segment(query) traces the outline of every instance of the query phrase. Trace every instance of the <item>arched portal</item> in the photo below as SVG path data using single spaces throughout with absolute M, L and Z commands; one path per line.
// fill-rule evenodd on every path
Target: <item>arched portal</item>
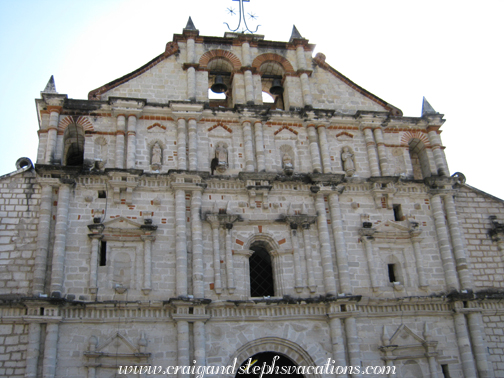
M 235 378 L 248 377 L 256 377 L 265 376 L 269 378 L 282 377 L 288 376 L 296 378 L 304 378 L 304 375 L 296 373 L 298 365 L 289 358 L 281 354 L 274 352 L 261 352 L 250 357 L 243 361 L 237 371 Z

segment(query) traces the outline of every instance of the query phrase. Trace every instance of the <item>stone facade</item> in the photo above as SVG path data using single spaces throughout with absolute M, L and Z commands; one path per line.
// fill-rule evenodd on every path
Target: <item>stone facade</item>
M 203 36 L 190 24 L 167 45 L 164 53 L 134 72 L 90 92 L 88 100 L 73 100 L 57 92 L 52 79 L 37 101 L 40 142 L 35 166 L 26 157 L 18 160 L 17 171 L 0 178 L 0 375 L 8 377 L 69 377 L 106 378 L 116 376 L 119 366 L 227 366 L 270 351 L 282 356 L 294 366 L 333 366 L 396 367 L 396 377 L 504 377 L 503 326 L 504 202 L 465 184 L 462 173 L 450 176 L 439 132 L 445 119 L 425 102 L 422 118 L 403 117 L 401 111 L 353 83 L 325 62 L 324 54 L 311 57 L 314 46 L 295 32 L 289 42 L 266 41 L 260 35 L 228 34 L 223 38 Z M 208 90 L 219 76 L 227 87 L 225 99 L 209 99 Z M 263 103 L 262 92 L 269 92 L 274 80 L 280 80 L 284 93 L 272 93 L 275 103 Z M 340 377 L 383 376 L 377 372 L 366 374 L 354 371 Z M 235 377 L 236 370 L 205 375 Z M 330 377 L 336 374 L 318 370 L 317 377 Z M 177 377 L 197 376 L 182 370 Z

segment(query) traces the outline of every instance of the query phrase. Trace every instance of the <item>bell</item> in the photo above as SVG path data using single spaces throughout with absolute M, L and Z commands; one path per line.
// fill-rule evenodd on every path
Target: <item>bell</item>
M 281 83 L 280 79 L 275 79 L 274 78 L 273 83 L 270 89 L 270 93 L 273 95 L 280 95 L 283 93 L 284 89 L 281 84 Z
M 214 83 L 211 87 L 212 92 L 217 93 L 223 93 L 227 91 L 227 87 L 225 83 L 224 85 L 223 79 L 221 75 L 216 75 Z

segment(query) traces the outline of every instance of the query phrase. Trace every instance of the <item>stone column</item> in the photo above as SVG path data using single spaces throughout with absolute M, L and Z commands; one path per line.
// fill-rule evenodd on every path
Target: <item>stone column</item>
M 474 357 L 479 378 L 489 378 L 494 376 L 492 362 L 488 360 L 488 355 L 484 337 L 485 333 L 481 313 L 477 312 L 472 312 L 467 315 L 470 334 L 471 342 L 473 347 Z
M 334 366 L 347 366 L 348 364 L 346 360 L 345 344 L 342 329 L 341 320 L 340 318 L 332 317 L 329 322 L 331 335 L 332 349 L 333 360 L 335 361 Z M 344 377 L 348 377 L 347 374 L 337 376 Z
M 177 121 L 177 144 L 178 170 L 187 170 L 186 147 L 186 120 L 183 118 L 179 118 Z
M 210 222 L 212 228 L 213 248 L 213 254 L 214 276 L 214 289 L 217 294 L 221 294 L 222 290 L 221 278 L 220 267 L 220 253 L 219 232 L 220 224 L 216 221 L 214 222 Z
M 334 275 L 333 263 L 332 260 L 329 233 L 327 225 L 327 221 L 324 197 L 324 194 L 317 194 L 315 202 L 318 216 L 317 219 L 319 237 L 321 248 L 322 267 L 323 269 L 324 283 L 326 295 L 336 295 L 337 293 Z
M 190 366 L 190 362 L 189 349 L 190 348 L 189 341 L 189 325 L 187 321 L 183 320 L 177 320 L 177 343 L 178 361 L 177 359 L 178 366 Z M 191 374 L 184 374 L 180 369 L 177 375 L 178 378 L 189 378 Z
M 55 153 L 57 141 L 57 131 L 59 120 L 59 114 L 62 108 L 58 107 L 56 108 L 52 107 L 50 111 L 48 132 L 46 149 L 45 164 L 50 164 L 54 163 Z
M 304 224 L 303 226 L 304 248 L 305 249 L 306 265 L 308 281 L 308 286 L 312 294 L 316 291 L 316 286 L 314 276 L 314 269 L 313 254 L 311 244 L 310 228 L 310 224 Z
M 235 289 L 236 289 L 234 281 L 234 269 L 232 249 L 232 237 L 231 237 L 233 225 L 232 223 L 228 223 L 225 225 L 226 231 L 226 260 L 227 286 L 229 294 L 233 294 Z
M 308 125 L 307 130 L 310 146 L 310 150 L 312 161 L 312 168 L 314 173 L 321 173 L 322 171 L 318 142 L 317 133 L 315 129 L 315 125 Z
M 336 249 L 336 257 L 338 269 L 338 273 L 340 288 L 341 293 L 351 293 L 351 288 L 349 276 L 348 261 L 348 257 L 346 247 L 346 243 L 343 230 L 343 220 L 341 212 L 338 193 L 331 193 L 329 196 L 329 202 L 331 214 L 331 221 Z
M 438 175 L 443 176 L 449 176 L 449 172 L 445 154 L 442 148 L 441 144 L 441 140 L 436 128 L 427 127 L 428 135 L 430 144 L 434 155 L 435 162 L 436 168 L 437 166 Z
M 245 172 L 254 172 L 254 159 L 253 148 L 252 131 L 251 124 L 248 120 L 243 123 L 243 139 L 245 163 Z
M 206 366 L 206 342 L 205 325 L 203 321 L 195 321 L 193 325 L 194 352 L 194 359 L 196 362 L 196 366 Z
M 116 143 L 116 149 L 115 164 L 116 168 L 123 169 L 124 167 L 125 138 L 126 122 L 125 116 L 121 114 L 117 116 L 117 120 Z
M 44 349 L 43 367 L 43 371 L 42 378 L 54 378 L 56 371 L 57 355 L 58 335 L 59 325 L 55 323 L 48 323 L 46 327 L 46 333 Z
M 457 339 L 458 349 L 459 347 L 460 358 L 462 362 L 462 369 L 466 378 L 477 377 L 476 372 L 474 361 L 472 353 L 469 335 L 467 331 L 467 326 L 465 317 L 463 313 L 458 312 L 454 314 L 454 321 Z
M 245 95 L 246 103 L 249 104 L 254 104 L 254 91 L 252 73 L 249 69 L 244 71 L 245 91 Z
M 140 236 L 144 243 L 144 284 L 142 290 L 144 294 L 148 294 L 152 288 L 151 278 L 152 270 L 152 242 L 155 241 L 155 237 L 151 235 Z
M 437 235 L 438 235 L 438 242 L 447 286 L 449 290 L 459 290 L 459 285 L 455 271 L 455 268 L 450 246 L 449 241 L 449 237 L 446 229 L 444 212 L 442 206 L 440 194 L 433 194 L 431 198 L 432 211 L 435 223 Z
M 376 270 L 374 268 L 374 257 L 372 241 L 372 237 L 366 236 L 362 236 L 361 239 L 364 245 L 365 249 L 368 268 L 370 276 L 371 286 L 374 292 L 375 291 L 379 288 L 378 281 L 376 274 Z
M 295 273 L 295 288 L 298 293 L 302 292 L 303 286 L 302 281 L 301 268 L 300 253 L 299 244 L 297 236 L 297 229 L 298 225 L 295 223 L 290 223 L 291 232 L 291 236 L 293 248 L 294 271 Z
M 380 170 L 378 165 L 378 161 L 376 147 L 373 136 L 372 130 L 368 127 L 363 130 L 368 154 L 369 164 L 371 175 L 373 177 L 380 177 Z
M 52 262 L 51 285 L 51 297 L 54 292 L 56 296 L 61 295 L 63 291 L 64 273 L 64 267 L 68 218 L 68 212 L 70 191 L 70 187 L 64 184 L 59 187 L 57 206 L 57 212 L 55 230 L 55 237 Z
M 381 128 L 382 127 L 377 127 L 372 131 L 374 131 L 374 135 L 377 147 L 381 171 L 383 176 L 387 176 L 390 175 L 388 171 L 388 161 L 386 149 L 383 136 L 383 132 Z
M 412 237 L 411 239 L 412 241 L 413 247 L 416 263 L 416 267 L 418 278 L 419 287 L 427 287 L 428 285 L 427 281 L 426 281 L 423 267 L 422 254 L 420 245 L 421 239 L 417 237 Z
M 37 378 L 38 363 L 40 344 L 41 328 L 39 323 L 30 323 L 29 326 L 28 343 L 26 353 L 26 361 L 25 378 Z
M 127 132 L 127 160 L 126 169 L 135 169 L 136 155 L 136 122 L 137 120 L 135 115 L 129 115 L 128 119 Z
M 195 298 L 204 298 L 204 275 L 202 231 L 201 213 L 202 195 L 201 190 L 193 190 L 191 197 L 191 214 L 192 240 L 193 256 L 192 260 L 193 266 L 192 265 L 193 273 L 193 294 Z
M 176 296 L 187 296 L 187 251 L 186 226 L 186 210 L 185 191 L 178 188 L 175 192 L 176 237 Z
M 351 366 L 361 366 L 361 359 L 359 342 L 356 325 L 355 317 L 349 317 L 344 320 L 346 336 L 347 338 L 347 345 L 350 363 Z M 351 378 L 360 378 L 362 374 L 351 374 Z
M 98 258 L 99 247 L 100 245 L 100 241 L 104 236 L 100 234 L 92 234 L 88 235 L 91 239 L 91 248 L 90 267 L 90 271 L 89 286 L 90 292 L 95 293 L 97 292 L 98 283 L 97 282 Z
M 188 88 L 187 92 L 189 100 L 194 101 L 196 100 L 196 77 L 195 68 L 190 66 L 187 70 L 187 84 Z
M 308 75 L 307 73 L 302 71 L 307 71 L 307 64 L 303 45 L 298 45 L 296 49 L 296 53 L 298 66 L 301 71 L 300 79 L 301 81 L 301 87 L 305 106 L 311 106 L 313 102 L 311 92 Z
M 49 241 L 50 228 L 52 204 L 52 187 L 47 184 L 41 184 L 41 195 L 39 215 L 39 220 L 37 232 L 37 253 L 35 258 L 33 291 L 35 296 L 44 292 L 46 275 Z
M 468 263 L 461 234 L 454 201 L 452 194 L 447 194 L 443 197 L 448 224 L 450 232 L 452 245 L 455 258 L 456 270 L 458 273 L 460 283 L 462 289 L 469 290 L 473 288 L 473 278 Z
M 438 373 L 437 375 L 438 369 L 438 365 L 435 356 L 429 354 L 427 355 L 429 364 L 430 376 L 432 378 L 438 378 Z
M 46 152 L 48 137 L 48 135 L 42 135 L 44 134 L 48 134 L 49 116 L 48 112 L 41 113 L 39 140 L 37 151 L 37 155 L 36 164 L 46 164 Z
M 258 121 L 254 123 L 255 135 L 256 158 L 257 162 L 257 172 L 265 172 L 265 155 L 264 148 L 263 131 L 263 127 L 262 122 Z
M 189 151 L 188 155 L 189 159 L 189 171 L 197 171 L 198 167 L 198 152 L 197 129 L 197 122 L 194 118 L 188 119 L 188 139 Z
M 318 130 L 320 147 L 321 154 L 323 166 L 323 172 L 326 173 L 331 173 L 332 171 L 330 159 L 329 149 L 326 128 L 327 127 L 323 125 L 319 125 L 317 129 Z

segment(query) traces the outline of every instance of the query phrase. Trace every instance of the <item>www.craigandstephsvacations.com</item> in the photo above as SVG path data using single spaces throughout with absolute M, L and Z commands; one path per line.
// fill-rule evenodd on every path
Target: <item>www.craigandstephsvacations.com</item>
M 175 376 L 180 373 L 193 375 L 197 378 L 202 378 L 208 375 L 226 374 L 227 375 L 247 375 L 257 377 L 261 377 L 269 375 L 292 375 L 339 374 L 343 375 L 352 374 L 395 374 L 396 366 L 369 366 L 365 367 L 357 366 L 347 366 L 335 365 L 335 361 L 329 358 L 324 365 L 312 366 L 313 365 L 305 366 L 301 365 L 297 366 L 280 366 L 275 363 L 281 358 L 276 355 L 270 364 L 263 362 L 263 364 L 257 364 L 257 360 L 250 358 L 236 370 L 237 360 L 235 357 L 233 364 L 225 366 L 198 366 L 194 360 L 194 365 L 190 366 L 145 366 L 133 365 L 119 366 L 118 374 L 149 375 L 159 374 L 170 376 Z

